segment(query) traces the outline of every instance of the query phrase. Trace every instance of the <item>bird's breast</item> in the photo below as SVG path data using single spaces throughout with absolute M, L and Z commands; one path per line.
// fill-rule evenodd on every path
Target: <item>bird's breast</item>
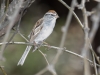
M 46 22 L 43 26 L 43 27 L 38 35 L 35 39 L 35 42 L 37 42 L 45 40 L 52 32 L 54 28 L 55 24 L 55 22 L 52 22 L 47 24 Z

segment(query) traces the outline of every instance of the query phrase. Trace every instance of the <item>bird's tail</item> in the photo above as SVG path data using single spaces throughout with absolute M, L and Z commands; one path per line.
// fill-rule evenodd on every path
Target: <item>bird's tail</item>
M 26 58 L 32 46 L 27 46 L 22 56 L 17 65 L 21 65 L 22 66 L 23 65 Z

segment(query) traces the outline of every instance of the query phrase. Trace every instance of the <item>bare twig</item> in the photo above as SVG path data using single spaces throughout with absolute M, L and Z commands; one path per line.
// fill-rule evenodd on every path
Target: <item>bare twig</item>
M 64 48 L 57 47 L 53 46 L 43 45 L 41 46 L 47 47 L 58 50 L 61 50 L 74 55 L 80 58 L 84 59 L 84 57 L 76 53 L 69 50 L 67 50 Z M 9 45 L 11 44 L 22 45 L 34 45 L 32 43 L 20 42 L 3 42 L 5 43 L 0 43 L 0 45 L 6 44 L 10 44 Z M 85 58 L 85 59 L 93 65 L 93 62 L 87 58 Z M 96 64 L 99 68 L 100 66 L 100 65 Z
M 69 50 L 67 50 L 64 48 L 57 47 L 53 46 L 43 45 L 41 46 L 49 47 L 54 49 L 59 50 L 59 49 L 67 52 L 74 55 L 79 57 L 83 59 L 84 57 L 76 53 Z M 27 45 L 25 44 L 30 45 L 34 45 L 32 43 L 20 42 L 8 42 L 10 43 L 6 42 L 4 43 L 0 43 L 0 45 L 6 44 L 10 44 L 8 45 L 12 44 L 23 45 Z M 87 59 L 91 64 L 92 62 L 92 61 L 88 59 Z M 98 64 L 97 66 L 99 66 Z
M 48 71 L 52 73 L 52 75 L 57 75 L 57 73 L 55 69 L 55 67 L 52 63 L 51 65 L 47 66 Z
M 48 71 L 47 67 L 46 67 L 40 71 L 34 75 L 41 75 L 47 71 Z
M 2 67 L 1 65 L 0 68 L 4 75 L 8 75 L 7 74 L 3 68 Z
M 42 51 L 39 50 L 39 51 L 44 57 L 47 63 L 47 66 L 36 74 L 37 75 L 42 75 L 44 72 L 49 71 L 54 75 L 57 75 L 55 68 L 55 64 L 56 64 L 59 58 L 62 53 L 63 52 L 65 51 L 66 52 L 74 55 L 83 59 L 84 61 L 84 72 L 85 70 L 84 74 L 86 75 L 90 75 L 89 66 L 88 62 L 89 63 L 90 63 L 94 66 L 95 70 L 95 74 L 98 75 L 96 66 L 99 66 L 100 67 L 100 65 L 98 65 L 95 61 L 95 57 L 97 57 L 96 53 L 93 50 L 91 43 L 93 39 L 99 25 L 97 26 L 96 27 L 96 28 L 93 26 L 94 27 L 91 31 L 89 35 L 88 19 L 88 16 L 87 11 L 85 7 L 85 4 L 86 0 L 82 0 L 81 4 L 79 8 L 82 10 L 84 19 L 84 25 L 82 24 L 80 20 L 77 16 L 74 11 L 74 9 L 77 3 L 76 4 L 76 0 L 73 0 L 70 8 L 63 0 L 57 0 L 60 2 L 67 8 L 70 10 L 70 11 L 66 20 L 65 26 L 63 26 L 63 35 L 61 40 L 60 47 L 51 46 L 45 45 L 41 45 L 43 46 L 55 49 L 57 49 L 57 53 L 55 57 L 54 58 L 54 59 L 50 65 L 45 55 Z M 85 41 L 83 51 L 86 51 L 85 54 L 88 55 L 88 49 L 91 49 L 93 56 L 93 60 L 92 62 L 89 58 L 88 60 L 88 57 L 84 55 L 85 56 L 82 56 L 74 52 L 67 50 L 64 48 L 63 49 L 64 45 L 64 41 L 65 41 L 68 29 L 72 16 L 72 14 L 74 15 L 80 25 L 84 31 L 85 35 Z M 14 8 L 16 9 L 16 12 L 13 14 L 12 12 L 12 16 L 8 16 L 9 22 L 10 20 L 10 25 L 8 26 L 7 33 L 5 37 L 3 42 L 1 43 L 0 44 L 1 45 L 3 45 L 1 49 L 0 57 L 1 59 L 3 55 L 3 51 L 6 45 L 7 43 L 7 45 L 12 44 L 17 44 L 21 45 L 21 44 L 25 45 L 25 44 L 29 45 L 33 45 L 32 43 L 20 42 L 11 42 L 11 41 L 13 37 L 13 36 L 9 39 L 11 40 L 7 42 L 8 37 L 11 29 L 15 21 L 14 21 L 17 15 L 20 10 L 20 7 L 18 7 Z M 23 36 L 24 35 L 20 33 L 19 28 L 20 23 L 21 19 L 21 18 L 20 16 L 20 20 L 18 24 L 16 32 L 17 31 L 19 32 L 15 33 L 16 34 L 18 33 L 20 36 L 28 42 L 30 42 Z M 26 2 L 26 7 L 30 6 L 35 0 L 24 0 L 28 2 L 28 5 Z M 19 6 L 21 6 L 23 4 L 23 0 L 21 0 L 21 3 L 20 1 Z M 92 21 L 94 22 L 94 26 L 95 24 L 99 24 L 99 21 L 95 21 L 97 22 Z M 0 27 L 1 30 L 3 28 L 1 27 Z M 99 20 L 99 18 L 97 19 Z M 93 29 L 95 28 L 95 30 Z
M 93 1 L 100 2 L 100 0 L 95 0 Z
M 72 7 L 71 9 L 63 0 L 57 0 L 60 2 L 73 13 L 74 16 L 82 28 L 84 27 L 80 20 L 73 10 L 72 11 Z
M 8 43 L 12 40 L 17 33 L 18 32 L 14 32 L 11 37 L 8 41 Z M 9 44 L 5 44 L 4 51 L 8 45 Z
M 18 33 L 25 41 L 29 42 L 30 41 L 26 39 L 23 34 L 20 33 L 20 30 Z
M 0 37 L 4 35 L 5 34 L 6 34 L 8 26 L 9 26 L 10 20 L 9 22 L 9 17 L 12 16 L 13 12 L 14 13 L 16 6 L 15 6 L 18 0 L 11 0 L 13 1 L 9 4 L 9 1 L 10 0 L 7 0 L 7 4 L 6 7 L 7 5 L 5 13 L 4 14 L 0 19 Z M 21 7 L 19 12 L 22 12 L 23 10 L 28 8 L 35 0 L 23 0 L 23 4 L 22 7 Z M 16 18 L 15 22 L 14 22 L 13 26 L 17 23 L 21 15 L 20 13 L 19 13 Z M 8 7 L 8 3 L 9 5 Z M 4 1 L 5 0 L 3 0 L 3 1 Z M 17 4 L 17 6 L 18 6 L 18 5 Z M 25 12 L 24 13 L 25 15 Z
M 98 27 L 98 25 L 95 25 L 95 24 L 98 24 L 99 23 L 99 18 L 98 17 L 97 18 L 95 18 L 95 20 L 94 20 L 94 17 L 96 17 L 95 15 L 93 15 L 92 19 L 94 26 L 92 26 L 92 29 L 91 32 L 89 33 L 89 27 L 88 27 L 88 15 L 85 7 L 85 0 L 84 0 L 81 2 L 81 5 L 79 5 L 79 8 L 82 10 L 83 13 L 83 17 L 84 17 L 84 24 L 85 26 L 84 26 L 84 33 L 85 33 L 85 43 L 84 43 L 84 46 L 82 50 L 82 55 L 86 57 L 90 57 L 88 56 L 89 55 L 89 47 L 90 48 L 93 56 L 93 61 L 94 61 L 94 69 L 95 69 L 95 73 L 96 75 L 99 75 L 97 74 L 97 69 L 96 69 L 96 66 L 95 63 L 97 63 L 95 62 L 94 54 L 97 59 L 97 56 L 93 49 L 91 43 L 92 42 Z M 89 65 L 86 64 L 88 64 L 86 60 L 84 60 L 84 65 L 86 65 L 84 67 L 85 70 L 84 71 L 86 72 L 84 73 L 85 75 L 90 75 L 90 73 L 89 73 L 90 70 L 89 70 Z M 81 8 L 80 7 L 81 6 Z M 93 20 L 94 20 L 94 21 Z M 96 20 L 96 21 L 95 20 Z M 95 22 L 94 21 L 95 21 Z M 99 61 L 98 61 L 99 62 Z M 87 67 L 88 66 L 88 67 Z M 87 71 L 88 70 L 88 71 Z
M 87 0 L 82 0 L 81 4 L 80 7 L 81 5 L 80 9 L 82 10 L 84 19 L 84 27 L 83 25 L 75 13 L 74 14 L 73 8 L 69 7 L 63 0 L 57 0 L 60 2 L 67 8 L 69 9 L 72 14 L 73 12 L 73 14 L 77 20 L 84 31 L 85 35 L 85 41 L 83 50 L 88 50 L 90 47 L 89 41 L 90 43 L 89 38 L 89 33 L 88 20 L 88 16 L 90 16 L 86 13 L 88 13 L 86 10 L 85 5 L 85 1 Z M 90 75 L 89 65 L 88 67 L 89 63 L 87 61 L 89 60 L 85 59 L 88 57 L 78 56 L 80 57 L 84 59 L 84 66 L 85 64 L 84 69 L 85 73 L 83 74 L 88 75 Z M 54 64 L 52 65 L 56 65 L 55 64 L 58 60 L 59 57 L 62 52 L 63 51 L 58 49 L 58 52 L 56 56 L 55 55 L 55 59 L 51 65 Z M 64 31 L 68 32 L 65 30 L 66 28 L 66 26 L 64 26 L 64 27 Z M 63 47 L 64 43 L 64 40 L 63 43 L 60 47 Z M 63 41 L 65 38 L 64 36 Z M 86 56 L 88 53 L 87 51 Z M 45 67 L 43 70 L 46 69 Z M 75 55 L 79 56 L 77 54 Z M 76 2 L 75 4 L 77 4 Z M 67 18 L 69 19 L 71 18 Z M 68 21 L 67 23 L 69 23 Z M 44 73 L 43 71 L 42 73 Z M 71 20 L 69 20 L 69 21 L 70 21 Z M 66 35 L 66 34 L 65 33 L 65 35 Z M 66 50 L 65 49 L 65 51 L 66 51 Z M 67 50 L 67 52 L 68 52 L 68 51 Z M 73 54 L 74 54 L 74 53 L 73 52 Z M 85 55 L 84 54 L 84 56 L 85 56 Z M 55 66 L 53 66 L 53 67 L 54 67 Z M 40 70 L 40 72 L 41 72 L 41 71 Z
M 92 51 L 93 61 L 95 73 L 95 75 L 98 75 L 96 64 L 95 57 L 94 53 Z
M 12 41 L 12 40 L 17 33 L 19 33 L 22 37 L 22 33 L 21 35 L 19 28 L 20 24 L 22 18 L 23 12 L 25 8 L 24 8 L 21 12 L 20 18 L 18 22 L 17 28 L 11 37 L 8 41 L 8 42 Z M 4 49 L 4 51 L 7 46 L 9 44 L 6 44 L 6 45 Z
M 46 61 L 48 66 L 49 66 L 49 63 L 46 57 L 46 53 L 45 55 L 41 50 L 38 51 L 42 54 Z
M 83 51 L 85 52 L 83 56 L 84 56 L 84 75 L 90 75 L 90 69 L 89 64 L 85 58 L 88 58 L 89 52 L 88 48 L 89 50 L 89 33 L 88 20 L 87 9 L 86 11 L 85 4 L 86 0 L 82 0 L 80 6 L 79 4 L 79 8 L 82 10 L 83 14 L 84 24 L 84 29 L 83 27 L 85 36 L 84 38 L 85 40 L 84 46 L 82 50 Z M 81 5 L 81 9 L 80 7 Z
M 5 0 L 2 0 L 0 12 L 0 18 L 3 16 L 5 8 Z
M 89 64 L 86 59 L 85 57 L 84 60 L 84 75 L 90 75 L 90 70 L 89 72 L 90 69 Z
M 96 11 L 91 17 L 92 22 L 93 24 L 91 29 L 90 36 L 89 35 L 91 44 L 95 36 L 99 26 L 100 16 L 100 2 L 95 9 L 94 7 L 94 11 Z M 94 53 L 94 54 L 99 64 L 100 64 L 100 59 L 99 61 L 98 57 L 94 51 L 92 47 L 92 53 L 93 51 Z M 91 48 L 92 46 L 89 47 Z
M 69 11 L 68 16 L 66 20 L 65 26 L 62 28 L 64 28 L 62 32 L 63 32 L 62 39 L 61 37 L 61 42 L 59 47 L 63 48 L 62 47 L 64 46 L 66 37 L 67 36 L 67 32 L 71 21 L 72 15 L 72 11 Z M 54 66 L 56 63 L 57 63 L 58 59 L 62 52 L 62 50 L 58 50 L 58 51 L 55 57 L 54 58 L 53 62 L 52 62 Z M 74 10 L 76 2 L 76 0 L 73 0 L 71 4 L 71 10 L 73 7 L 73 11 Z
M 2 11 L 1 9 L 2 14 L 1 12 L 0 23 L 0 28 L 1 26 L 1 25 L 4 21 L 7 15 L 6 15 L 8 10 L 9 4 L 9 0 L 7 0 L 7 3 L 5 7 L 5 0 L 3 0 L 3 5 L 1 7 Z M 6 11 L 5 9 L 6 6 Z M 5 12 L 4 13 L 4 11 L 5 11 Z
M 15 12 L 16 13 L 12 14 L 13 15 L 9 17 L 10 24 L 9 25 L 7 29 L 7 32 L 4 38 L 4 42 L 6 42 L 10 33 L 10 31 L 14 23 L 18 13 L 19 13 L 21 7 L 23 3 L 23 0 L 18 0 L 17 4 L 15 5 L 16 9 L 15 7 Z M 3 52 L 6 45 L 3 45 L 1 48 L 0 54 L 0 58 L 1 60 L 3 56 Z

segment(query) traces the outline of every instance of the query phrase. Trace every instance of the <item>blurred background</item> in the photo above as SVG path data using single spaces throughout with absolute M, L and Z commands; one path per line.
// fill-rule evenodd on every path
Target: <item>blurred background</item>
M 54 46 L 60 47 L 59 46 L 61 41 L 62 35 L 62 26 L 64 26 L 68 15 L 68 9 L 61 4 L 61 3 L 56 0 L 35 0 L 35 2 L 28 8 L 26 13 L 22 18 L 21 24 L 20 26 L 20 30 L 23 35 L 27 38 L 28 35 L 32 29 L 37 20 L 41 18 L 48 10 L 55 10 L 58 14 L 60 18 L 58 19 L 57 20 L 55 28 L 52 34 L 48 37 L 46 41 L 49 45 Z M 17 64 L 23 53 L 26 47 L 26 45 L 8 45 L 4 52 L 5 61 L 0 61 L 0 64 L 5 67 L 4 68 L 7 74 L 10 75 L 34 75 L 40 71 L 47 66 L 46 60 L 45 60 L 43 56 L 37 49 L 33 54 L 31 50 L 23 66 L 17 66 Z M 58 75 L 82 75 L 83 73 L 83 59 L 82 59 L 78 57 L 73 55 L 66 52 L 63 52 L 59 58 L 58 62 L 56 64 L 55 69 Z M 76 53 L 81 54 L 84 42 L 84 33 L 82 29 L 75 18 L 76 17 L 72 17 L 72 19 L 69 27 L 68 30 L 67 36 L 64 47 L 66 47 L 66 49 L 72 51 Z M 41 47 L 40 50 L 45 54 L 48 60 L 50 64 L 57 53 L 57 50 L 53 49 L 49 49 L 49 50 L 45 47 Z M 100 36 L 100 34 L 99 36 L 100 28 L 98 28 L 98 29 L 92 44 L 94 49 L 97 53 L 99 56 L 99 52 L 97 50 L 100 44 L 99 40 Z M 90 0 L 90 2 L 86 2 L 86 8 L 89 12 L 90 11 L 98 5 L 98 3 L 94 1 Z M 75 8 L 75 12 L 78 16 L 79 18 L 82 22 L 83 24 L 83 17 L 82 13 L 80 9 Z M 13 40 L 15 42 L 26 42 L 23 38 L 18 35 L 16 35 Z M 72 0 L 64 0 L 70 7 L 70 3 L 71 5 Z M 53 75 L 48 71 L 41 75 Z M 91 25 L 92 23 L 90 17 L 89 18 L 89 26 L 91 29 Z M 0 70 L 0 75 L 4 75 L 3 74 Z M 13 31 L 11 31 L 11 34 L 13 34 Z M 80 0 L 77 1 L 80 3 Z M 11 3 L 12 0 L 10 0 Z M 92 68 L 91 71 L 92 73 Z

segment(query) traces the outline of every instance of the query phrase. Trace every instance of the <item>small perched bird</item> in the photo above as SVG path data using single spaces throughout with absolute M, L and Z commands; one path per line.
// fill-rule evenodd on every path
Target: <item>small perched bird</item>
M 38 47 L 38 45 L 41 45 L 46 38 L 52 33 L 55 26 L 56 20 L 56 19 L 60 17 L 58 15 L 54 10 L 50 10 L 42 17 L 44 18 L 39 19 L 36 23 L 29 35 L 30 36 L 28 36 L 30 40 L 29 43 L 33 43 L 34 47 L 33 51 L 35 51 Z M 25 50 L 22 56 L 17 65 L 23 65 L 26 58 L 32 46 L 30 46 L 28 45 Z

